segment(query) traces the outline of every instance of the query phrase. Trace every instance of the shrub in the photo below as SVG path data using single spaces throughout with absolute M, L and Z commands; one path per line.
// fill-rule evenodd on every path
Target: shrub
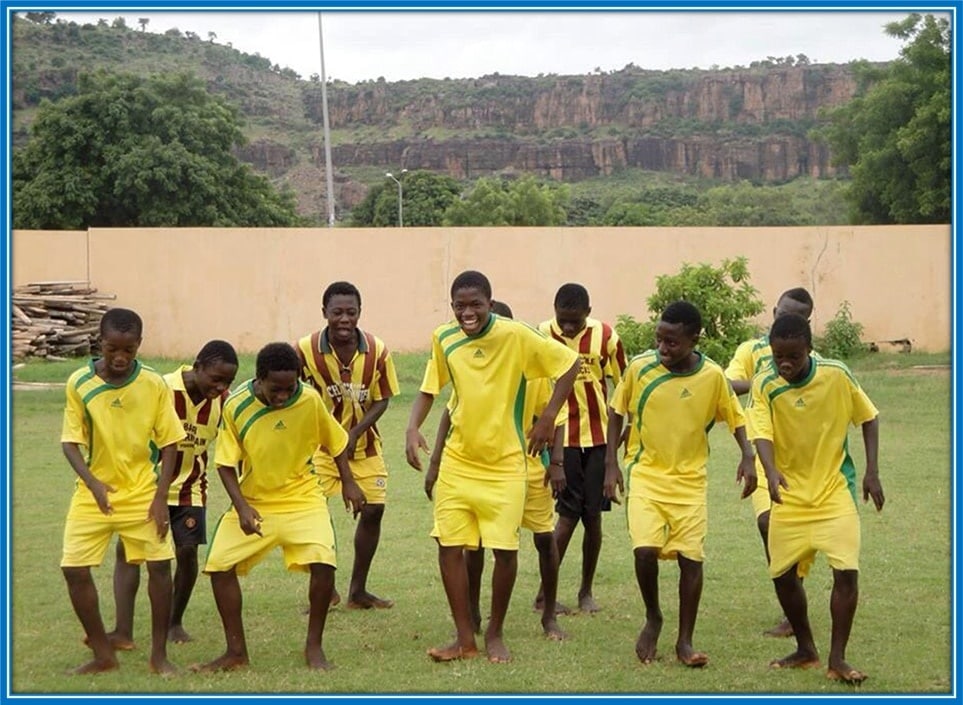
M 853 320 L 849 301 L 842 301 L 833 319 L 825 325 L 823 336 L 814 339 L 814 348 L 823 356 L 836 359 L 851 359 L 859 356 L 866 352 L 867 348 L 862 342 L 863 325 Z

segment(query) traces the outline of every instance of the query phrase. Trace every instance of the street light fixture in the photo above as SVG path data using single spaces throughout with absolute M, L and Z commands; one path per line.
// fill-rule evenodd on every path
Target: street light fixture
M 402 182 L 390 172 L 386 172 L 385 176 L 393 180 L 397 184 L 398 190 L 398 226 L 403 228 L 403 191 Z M 407 171 L 407 169 L 402 169 L 400 173 L 402 177 Z

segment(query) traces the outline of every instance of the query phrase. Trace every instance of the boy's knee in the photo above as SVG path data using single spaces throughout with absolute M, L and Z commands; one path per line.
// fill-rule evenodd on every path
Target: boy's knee
M 548 531 L 544 533 L 535 533 L 533 536 L 533 542 L 536 549 L 539 553 L 551 551 L 554 541 L 554 535 Z
M 93 582 L 91 572 L 89 567 L 62 567 L 62 572 L 67 583 L 74 586 Z

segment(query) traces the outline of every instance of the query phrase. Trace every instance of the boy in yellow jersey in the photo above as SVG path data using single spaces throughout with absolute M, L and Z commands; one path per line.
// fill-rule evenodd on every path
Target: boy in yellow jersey
M 578 353 L 580 360 L 580 369 L 573 388 L 566 401 L 564 464 L 566 487 L 555 501 L 558 519 L 554 532 L 561 563 L 564 559 L 570 541 L 580 521 L 583 527 L 581 583 L 577 595 L 579 611 L 594 613 L 600 609 L 594 598 L 592 589 L 602 542 L 601 512 L 609 507 L 602 493 L 605 470 L 608 380 L 614 385 L 618 384 L 627 365 L 624 350 L 616 331 L 608 324 L 589 317 L 591 310 L 588 291 L 581 284 L 567 283 L 558 288 L 554 301 L 555 317 L 540 324 L 539 330 Z M 541 606 L 544 586 L 540 586 L 535 602 L 536 609 Z M 558 611 L 564 614 L 571 611 L 563 605 L 557 604 Z
M 624 487 L 617 455 L 624 417 L 629 419 L 629 436 L 624 458 L 629 476 L 627 506 L 628 525 L 633 547 L 636 574 L 647 617 L 634 647 L 638 658 L 644 665 L 654 661 L 663 620 L 658 595 L 659 559 L 676 559 L 679 566 L 679 628 L 675 648 L 677 659 L 689 668 L 706 666 L 709 656 L 693 648 L 692 640 L 703 583 L 704 544 L 707 530 L 706 492 L 707 488 L 708 432 L 717 420 L 726 422 L 742 453 L 735 478 L 744 483 L 742 497 L 748 497 L 757 486 L 752 450 L 746 435 L 744 414 L 720 366 L 695 350 L 702 326 L 701 313 L 690 302 L 676 301 L 665 308 L 656 329 L 656 348 L 633 358 L 613 395 L 609 417 L 605 487 L 606 496 L 615 501 Z
M 860 537 L 855 466 L 848 452 L 847 433 L 850 424 L 861 426 L 867 465 L 861 486 L 864 502 L 871 497 L 878 512 L 885 505 L 878 467 L 878 411 L 845 365 L 837 361 L 813 356 L 810 323 L 800 315 L 788 314 L 775 319 L 769 334 L 774 370 L 763 370 L 753 378 L 749 414 L 750 432 L 766 474 L 772 505 L 768 540 L 770 572 L 780 604 L 794 629 L 797 651 L 770 664 L 772 668 L 812 668 L 820 664 L 808 617 L 807 598 L 796 568 L 803 561 L 811 562 L 817 551 L 825 552 L 834 574 L 831 601 L 832 632 L 827 677 L 854 685 L 866 680 L 866 674 L 850 666 L 844 658 L 857 605 Z
M 563 444 L 565 411 L 563 406 L 557 421 L 551 452 L 543 451 L 540 455 L 540 462 L 528 462 L 528 478 L 524 511 L 521 526 L 533 532 L 533 541 L 539 558 L 539 574 L 544 587 L 545 597 L 542 604 L 541 621 L 544 635 L 551 640 L 562 640 L 568 637 L 556 621 L 556 603 L 559 557 L 553 534 L 555 518 L 553 500 L 565 487 L 565 477 L 563 469 Z M 480 591 L 484 564 L 484 546 L 464 551 L 468 576 L 470 608 L 474 632 L 481 633 Z M 527 383 L 523 419 L 525 423 L 533 423 L 551 398 L 551 381 L 542 377 Z M 429 501 L 440 470 L 441 455 L 450 427 L 450 413 L 446 407 L 439 423 L 436 439 L 425 480 L 425 491 Z M 492 301 L 492 312 L 507 318 L 513 317 L 510 307 L 502 301 Z
M 300 339 L 295 346 L 301 361 L 301 379 L 315 388 L 320 393 L 328 408 L 348 434 L 347 457 L 352 474 L 367 498 L 359 519 L 354 538 L 354 561 L 349 587 L 347 607 L 355 609 L 390 608 L 394 604 L 392 600 L 379 597 L 367 591 L 367 580 L 371 564 L 379 543 L 385 505 L 388 474 L 376 423 L 388 408 L 389 399 L 400 392 L 393 360 L 383 341 L 358 327 L 361 310 L 361 294 L 353 284 L 341 281 L 328 286 L 322 295 L 322 313 L 327 322 L 326 327 Z M 331 497 L 341 493 L 339 473 L 328 454 L 318 453 L 315 458 L 325 495 Z M 335 589 L 332 599 L 336 605 L 341 599 Z
M 336 561 L 333 529 L 326 500 L 310 459 L 320 445 L 333 457 L 341 478 L 344 503 L 357 516 L 366 500 L 347 466 L 347 432 L 334 420 L 317 391 L 299 381 L 300 361 L 294 348 L 286 343 L 270 343 L 260 350 L 256 359 L 256 376 L 234 391 L 224 405 L 215 458 L 218 472 L 233 506 L 218 521 L 203 572 L 210 574 L 212 588 L 225 633 L 226 652 L 218 658 L 195 669 L 205 671 L 233 670 L 249 664 L 242 618 L 241 592 L 238 575 L 244 575 L 277 547 L 281 547 L 288 570 L 309 573 L 309 614 L 304 656 L 309 668 L 324 670 L 332 667 L 323 650 L 323 634 L 334 583 Z
M 168 505 L 177 566 L 173 578 L 173 598 L 168 640 L 177 644 L 192 640 L 181 623 L 196 581 L 198 570 L 198 546 L 206 543 L 206 514 L 208 453 L 212 448 L 220 420 L 222 404 L 237 373 L 238 363 L 236 352 L 229 342 L 212 339 L 201 348 L 191 366 L 185 365 L 163 377 L 172 391 L 173 405 L 187 436 L 178 443 L 173 479 L 168 494 Z M 133 650 L 133 623 L 136 594 L 140 583 L 140 567 L 127 562 L 123 542 L 118 540 L 113 583 L 116 615 L 115 629 L 107 635 L 116 650 Z
M 725 371 L 726 376 L 736 394 L 742 395 L 750 391 L 752 377 L 762 370 L 771 368 L 772 354 L 768 334 L 745 341 L 738 346 Z M 812 313 L 814 304 L 811 296 L 806 289 L 798 287 L 787 290 L 781 294 L 773 311 L 773 319 L 789 313 L 801 315 L 808 320 Z M 769 562 L 768 543 L 768 532 L 771 503 L 768 488 L 765 482 L 759 482 L 756 490 L 751 497 L 758 530 L 761 536 L 767 562 Z M 766 636 L 781 637 L 789 637 L 793 635 L 791 624 L 784 618 L 780 623 L 764 632 Z M 800 578 L 807 576 L 810 567 L 808 564 L 800 564 Z M 757 457 L 756 464 L 757 477 L 764 477 L 764 469 Z
M 186 435 L 174 411 L 170 391 L 161 376 L 135 359 L 142 339 L 143 324 L 138 314 L 126 308 L 109 309 L 100 321 L 101 356 L 73 373 L 68 380 L 61 438 L 63 452 L 78 478 L 66 520 L 61 565 L 72 605 L 84 629 L 94 659 L 74 671 L 81 674 L 115 670 L 119 664 L 100 615 L 97 592 L 90 567 L 100 565 L 115 532 L 125 544 L 127 559 L 136 564 L 147 562 L 152 627 L 150 670 L 160 674 L 176 670 L 167 658 L 166 643 L 170 617 L 172 588 L 170 562 L 174 555 L 169 535 L 167 495 L 174 468 L 177 443 Z M 159 451 L 161 472 L 156 475 L 153 454 Z
M 451 305 L 456 320 L 438 327 L 432 335 L 432 351 L 419 396 L 413 406 L 406 436 L 406 452 L 417 459 L 420 423 L 424 420 L 432 400 L 449 381 L 454 387 L 450 404 L 451 430 L 446 439 L 434 492 L 434 516 L 442 580 L 457 631 L 456 642 L 427 651 L 438 662 L 478 656 L 470 609 L 464 548 L 491 547 L 495 556 L 490 620 L 484 636 L 489 662 L 508 662 L 511 656 L 503 640 L 503 626 L 517 570 L 517 551 L 527 483 L 526 453 L 536 456 L 553 441 L 557 415 L 579 369 L 577 356 L 527 325 L 491 314 L 492 291 L 488 279 L 477 270 L 459 273 L 451 285 Z M 544 377 L 558 380 L 550 400 L 526 436 L 523 406 L 527 380 Z

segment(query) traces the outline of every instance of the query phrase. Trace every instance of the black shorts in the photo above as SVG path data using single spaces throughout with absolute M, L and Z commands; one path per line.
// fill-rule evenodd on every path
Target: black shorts
M 196 546 L 207 543 L 206 538 L 206 507 L 184 506 L 168 506 L 171 524 L 171 530 L 175 547 L 181 547 Z
M 594 518 L 610 508 L 610 503 L 603 499 L 603 490 L 605 471 L 605 445 L 583 448 L 564 448 L 564 469 L 567 486 L 556 500 L 556 511 L 559 515 L 572 519 Z

